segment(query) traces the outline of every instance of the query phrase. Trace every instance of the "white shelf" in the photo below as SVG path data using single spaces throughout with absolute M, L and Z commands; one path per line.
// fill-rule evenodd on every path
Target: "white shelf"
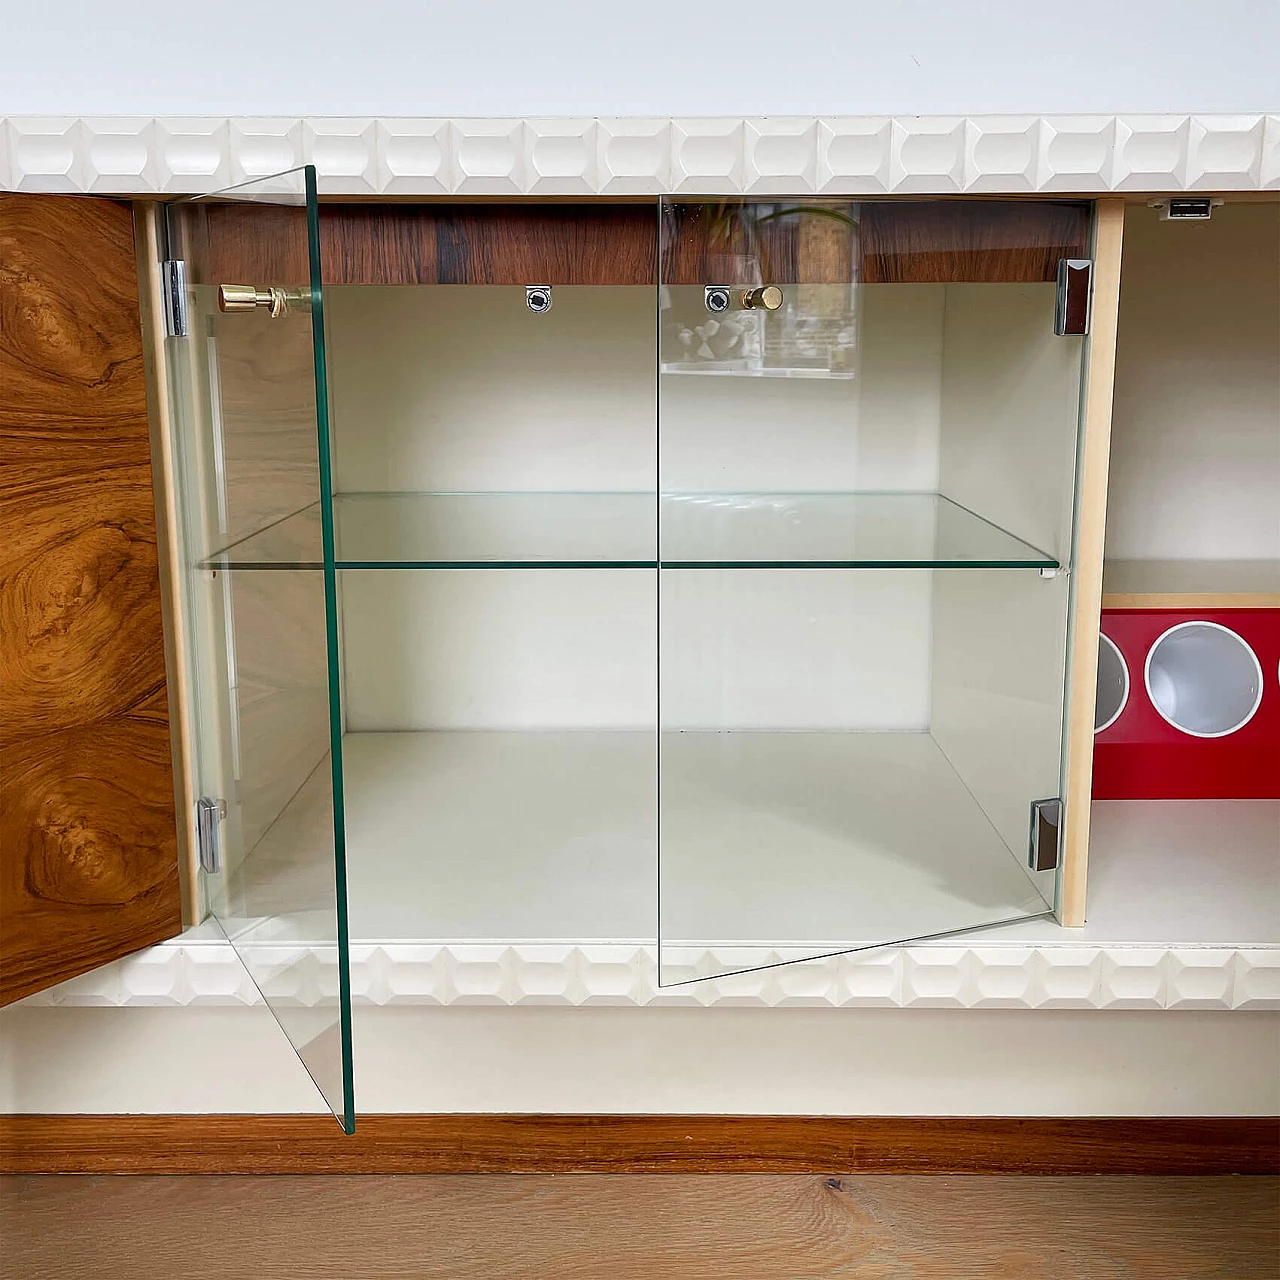
M 1049 909 L 932 739 L 924 733 L 739 733 L 668 734 L 661 866 L 663 931 L 667 941 L 697 947 L 779 945 L 814 954 L 989 924 Z M 349 734 L 343 739 L 350 935 L 357 942 L 652 942 L 656 937 L 656 737 L 648 732 L 409 732 Z M 255 915 L 313 900 L 319 855 L 298 859 L 299 840 L 323 837 L 327 793 L 321 771 L 300 792 L 246 863 Z
M 352 993 L 360 1005 L 586 1005 L 765 1008 L 786 1006 L 915 1008 L 1280 1010 L 1280 801 L 1115 801 L 1095 804 L 1091 837 L 1089 921 L 1084 929 L 1064 929 L 1045 919 L 955 937 L 876 949 L 672 987 L 659 985 L 657 949 L 650 943 L 584 939 L 575 942 L 357 941 L 352 947 Z M 26 1004 L 74 1006 L 222 1005 L 258 1003 L 257 992 L 216 925 L 211 923 L 27 999 Z M 292 971 L 300 1004 L 331 1002 L 332 948 L 300 945 Z M 704 948 L 687 958 L 688 976 L 792 959 L 779 948 Z
M 818 953 L 969 928 L 973 941 L 1165 945 L 1280 945 L 1280 801 L 1113 801 L 1094 804 L 1088 920 L 1083 929 L 1064 929 L 1049 917 L 1018 919 L 1048 910 L 929 735 L 920 733 L 788 733 L 676 734 L 668 738 L 661 873 L 665 939 L 686 947 L 778 947 Z M 656 939 L 656 738 L 651 732 L 360 732 L 344 737 L 348 887 L 352 942 L 651 943 Z M 305 785 L 250 859 L 255 915 L 325 898 L 300 878 L 327 875 L 324 854 L 298 859 L 299 842 L 327 838 L 327 793 L 322 770 Z
M 1280 946 L 1280 801 L 1268 800 L 1096 801 L 1092 807 L 1088 875 L 1087 919 L 1084 928 L 1066 930 L 1051 920 L 1021 922 L 987 936 L 1016 941 L 1193 947 L 1216 946 Z

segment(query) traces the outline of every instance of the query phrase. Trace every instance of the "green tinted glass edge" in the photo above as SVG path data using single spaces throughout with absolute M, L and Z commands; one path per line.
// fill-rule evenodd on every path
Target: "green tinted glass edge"
M 332 479 L 316 168 L 308 164 L 304 169 L 310 277 L 316 405 L 317 442 L 321 496 L 320 505 L 324 574 L 334 839 L 336 923 L 343 1092 L 343 1115 L 340 1121 L 345 1134 L 355 1133 L 349 928 L 348 917 L 342 747 L 342 718 L 339 664 L 336 561 Z

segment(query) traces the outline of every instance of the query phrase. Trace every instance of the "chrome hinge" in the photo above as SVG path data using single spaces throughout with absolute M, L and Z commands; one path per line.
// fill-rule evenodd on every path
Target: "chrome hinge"
M 1056 336 L 1087 335 L 1090 329 L 1092 290 L 1092 261 L 1085 259 L 1065 259 L 1059 259 L 1057 277 L 1057 293 L 1054 324 L 1054 332 Z
M 168 336 L 184 337 L 188 335 L 188 320 L 186 263 L 181 260 L 165 260 L 160 263 L 161 273 L 165 330 Z
M 1061 812 L 1061 800 L 1055 797 L 1031 802 L 1028 866 L 1034 871 L 1053 871 L 1058 866 Z
M 220 825 L 227 812 L 226 801 L 202 796 L 196 803 L 197 834 L 200 863 L 203 870 L 212 875 L 221 871 L 221 840 Z

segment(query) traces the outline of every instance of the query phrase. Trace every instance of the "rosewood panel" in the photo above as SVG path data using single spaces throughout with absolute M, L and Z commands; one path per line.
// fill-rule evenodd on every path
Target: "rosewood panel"
M 727 200 L 680 202 L 667 206 L 662 278 L 670 284 L 837 283 L 1052 282 L 1059 258 L 1087 256 L 1091 206 L 1081 202 L 971 200 L 762 202 Z M 531 284 L 647 285 L 656 283 L 657 211 L 653 203 L 528 203 L 327 203 L 321 209 L 322 272 L 326 284 Z M 301 284 L 308 278 L 299 225 L 303 209 L 285 206 L 272 211 L 211 203 L 203 206 L 207 219 L 209 283 Z
M 89 198 L 0 194 L 0 686 L 0 1001 L 10 1001 L 174 934 L 181 929 L 174 792 L 170 749 L 157 546 L 132 217 L 126 205 Z
M 1059 258 L 1088 256 L 1090 213 L 1089 204 L 1028 201 L 942 200 L 938 201 L 865 203 L 861 207 L 860 221 L 861 279 L 866 283 L 925 283 L 1054 282 Z
M 232 283 L 302 287 L 311 283 L 305 208 L 299 205 L 272 205 L 264 201 L 236 203 L 212 200 L 170 207 L 169 216 L 193 242 L 186 250 L 191 284 L 223 284 Z
M 1273 1117 L 892 1117 L 608 1115 L 383 1114 L 359 1117 L 354 1136 L 342 1136 L 330 1117 L 270 1115 L 0 1115 L 0 1173 L 281 1174 L 571 1173 L 1064 1174 L 1252 1174 L 1280 1172 L 1280 1123 Z
M 573 204 L 505 204 L 365 205 L 344 203 L 323 206 L 321 213 L 322 270 L 325 284 L 652 285 L 656 275 L 656 211 L 652 205 Z

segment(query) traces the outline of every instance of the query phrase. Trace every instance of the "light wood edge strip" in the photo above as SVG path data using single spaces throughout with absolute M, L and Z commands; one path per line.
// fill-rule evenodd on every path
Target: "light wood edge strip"
M 371 1115 L 358 1118 L 355 1135 L 345 1136 L 331 1117 L 314 1115 L 6 1115 L 0 1116 L 0 1174 L 191 1174 L 663 1173 L 1110 1174 L 1256 1174 L 1280 1172 L 1280 1121 L 1273 1117 L 891 1117 L 598 1115 Z
M 181 545 L 172 425 L 167 388 L 168 384 L 161 274 L 160 225 L 164 206 L 156 201 L 136 201 L 133 206 L 156 516 L 169 712 L 171 750 L 177 815 L 179 875 L 183 922 L 188 928 L 201 920 L 195 805 L 192 785 L 190 726 L 191 696 L 188 674 L 182 575 L 179 552 Z
M 1216 610 L 1247 609 L 1251 610 L 1280 609 L 1280 594 L 1274 593 L 1103 593 L 1101 600 L 1102 609 L 1131 609 Z
M 1082 423 L 1083 434 L 1075 553 L 1073 559 L 1073 606 L 1070 656 L 1064 846 L 1061 875 L 1060 919 L 1064 925 L 1076 927 L 1085 924 L 1094 722 L 1113 394 L 1125 201 L 1121 197 L 1098 200 L 1095 226 L 1093 296 Z

